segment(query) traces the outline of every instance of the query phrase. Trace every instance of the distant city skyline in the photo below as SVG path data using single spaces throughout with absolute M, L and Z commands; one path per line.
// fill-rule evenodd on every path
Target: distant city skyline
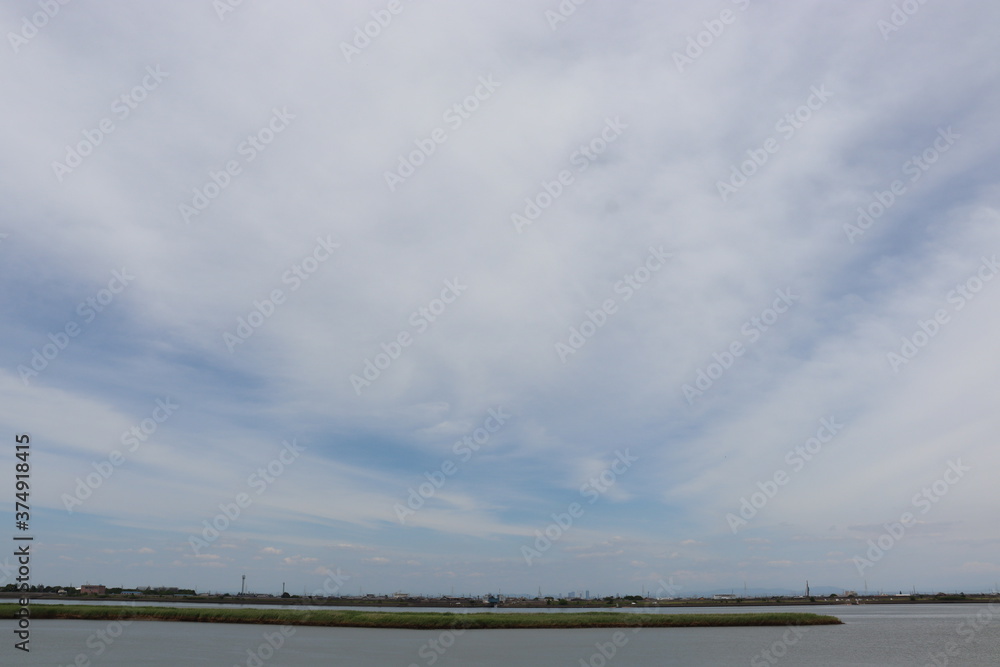
M 566 590 L 528 592 L 508 591 L 455 591 L 439 592 L 415 590 L 411 591 L 396 590 L 392 591 L 339 591 L 329 596 L 348 598 L 370 596 L 390 598 L 401 595 L 417 598 L 480 598 L 497 595 L 518 599 L 557 598 L 592 600 L 638 595 L 651 599 L 674 599 L 708 597 L 723 594 L 731 594 L 736 598 L 748 597 L 755 598 L 774 596 L 809 597 L 810 590 L 787 587 L 759 588 L 730 587 L 726 588 L 709 589 L 674 595 L 658 595 L 651 591 L 606 591 L 593 593 L 589 590 Z M 1000 593 L 1000 588 L 995 584 L 982 589 L 945 590 L 922 588 L 914 585 L 907 589 L 855 589 L 824 585 L 810 587 L 812 597 L 819 597 L 857 595 L 919 595 L 954 594 L 987 595 Z M 126 586 L 103 584 L 88 584 L 107 588 L 109 595 L 121 588 L 122 593 L 147 591 L 173 593 L 193 590 L 196 595 L 214 594 L 236 596 L 241 595 L 241 588 L 214 587 L 203 589 L 187 589 L 175 586 Z M 294 597 L 309 596 L 325 597 L 319 589 L 298 591 L 287 589 L 283 591 L 280 583 L 275 591 L 267 585 L 260 589 L 247 586 L 245 594 L 249 596 L 261 595 L 279 598 L 285 591 Z M 40 587 L 72 587 L 80 590 L 82 585 L 39 583 Z

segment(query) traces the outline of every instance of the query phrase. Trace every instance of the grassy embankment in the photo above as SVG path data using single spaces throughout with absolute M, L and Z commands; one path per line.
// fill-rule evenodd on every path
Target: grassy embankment
M 314 626 L 413 629 L 531 629 L 645 627 L 703 627 L 811 625 L 842 624 L 836 617 L 807 613 L 654 614 L 603 612 L 565 613 L 494 613 L 398 612 L 317 610 L 229 609 L 111 606 L 59 605 L 41 605 L 31 604 L 31 619 L 136 620 L 261 624 L 309 625 Z M 18 605 L 1 604 L 0 618 L 14 618 Z

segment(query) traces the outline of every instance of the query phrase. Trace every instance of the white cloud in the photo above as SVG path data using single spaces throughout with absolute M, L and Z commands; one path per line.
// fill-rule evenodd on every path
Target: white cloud
M 967 561 L 965 549 L 991 522 L 996 359 L 992 354 L 1000 281 L 985 282 L 972 300 L 948 297 L 1000 249 L 994 164 L 998 147 L 996 69 L 989 42 L 970 37 L 968 25 L 989 25 L 998 8 L 976 1 L 949 12 L 929 5 L 888 40 L 877 29 L 882 9 L 814 2 L 734 5 L 737 21 L 681 73 L 673 57 L 711 14 L 696 6 L 585 5 L 553 32 L 536 2 L 410 7 L 349 63 L 339 47 L 369 15 L 355 7 L 242 5 L 224 18 L 178 6 L 97 8 L 85 18 L 68 6 L 25 46 L 0 63 L 4 81 L 0 274 L 4 281 L 0 383 L 5 431 L 32 434 L 33 503 L 61 518 L 60 539 L 79 551 L 67 577 L 112 576 L 106 557 L 182 552 L 177 562 L 217 565 L 232 583 L 239 555 L 355 566 L 351 585 L 388 592 L 421 577 L 469 586 L 499 557 L 506 588 L 531 588 L 539 570 L 525 568 L 518 547 L 577 502 L 584 511 L 537 565 L 570 590 L 584 580 L 613 585 L 597 554 L 637 576 L 635 563 L 674 570 L 685 590 L 731 586 L 738 565 L 775 585 L 810 568 L 847 587 L 860 535 L 849 528 L 893 521 L 958 457 L 972 468 L 905 538 L 921 550 L 900 548 L 871 575 L 906 588 L 933 571 L 932 588 L 978 588 L 998 545 Z M 121 438 L 168 396 L 182 406 L 138 448 L 125 452 Z M 187 540 L 242 497 L 240 513 L 203 558 L 191 558 Z M 887 356 L 944 308 L 948 320 L 896 374 Z M 781 471 L 789 477 L 734 537 L 725 518 Z M 627 448 L 640 459 L 592 502 L 579 489 Z M 717 185 L 771 139 L 778 148 L 723 203 Z M 384 178 L 440 127 L 447 135 L 394 192 Z M 833 416 L 845 427 L 798 470 L 787 458 Z M 852 244 L 844 229 L 898 180 L 906 187 Z M 70 515 L 64 504 L 117 450 L 127 454 Z M 111 103 L 143 82 L 151 67 L 169 73 L 126 114 Z M 448 110 L 474 92 L 484 76 L 500 84 L 456 125 Z M 482 426 L 490 408 L 512 416 L 476 448 L 455 446 Z M 822 87 L 832 94 L 791 132 L 778 123 Z M 673 253 L 665 267 L 640 280 L 650 246 Z M 81 163 L 60 180 L 52 166 L 83 142 Z M 423 505 L 401 525 L 394 509 L 422 487 Z M 530 204 L 544 210 L 518 234 L 510 218 Z M 136 278 L 107 302 L 111 274 L 124 268 Z M 792 290 L 798 300 L 771 322 L 776 290 Z M 292 437 L 307 449 L 291 463 L 272 464 Z M 959 137 L 946 151 L 921 157 L 949 126 Z M 609 117 L 626 125 L 613 142 L 596 141 Z M 788 546 L 779 569 L 754 556 Z M 190 574 L 189 586 L 218 586 L 214 574 Z M 268 126 L 277 108 L 292 116 L 280 132 Z M 442 298 L 446 280 L 465 285 L 453 302 Z M 583 341 L 562 363 L 554 344 Z M 710 378 L 690 405 L 681 389 Z M 185 223 L 178 205 L 208 204 Z M 154 565 L 136 569 L 159 584 L 166 575 Z M 326 239 L 339 245 L 323 260 L 315 249 Z M 104 117 L 115 127 L 87 146 Z M 832 548 L 844 562 L 820 564 Z M 59 350 L 70 324 L 80 331 Z

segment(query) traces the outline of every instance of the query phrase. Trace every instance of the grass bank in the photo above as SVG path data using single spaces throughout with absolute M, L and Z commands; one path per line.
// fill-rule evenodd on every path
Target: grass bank
M 318 609 L 277 610 L 273 609 L 240 609 L 62 605 L 32 605 L 30 609 L 32 619 L 133 620 L 173 621 L 223 623 L 267 624 L 406 629 L 528 629 L 650 627 L 699 627 L 821 625 L 842 624 L 836 617 L 807 613 L 646 614 L 610 612 L 557 613 L 494 613 L 392 612 Z M 13 618 L 18 606 L 3 603 L 0 607 L 0 618 Z

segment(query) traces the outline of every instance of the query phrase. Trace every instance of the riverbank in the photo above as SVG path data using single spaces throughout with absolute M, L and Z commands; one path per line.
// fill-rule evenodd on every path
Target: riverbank
M 592 612 L 557 614 L 519 613 L 498 614 L 486 613 L 455 614 L 443 612 L 397 612 L 300 609 L 286 610 L 254 609 L 223 609 L 65 605 L 34 605 L 30 607 L 31 619 L 126 620 L 173 621 L 219 623 L 263 624 L 402 629 L 502 629 L 720 627 L 833 625 L 843 623 L 836 617 L 807 613 L 672 614 L 624 614 L 612 612 Z M 0 618 L 13 619 L 20 606 L 3 603 L 0 607 Z
M 469 608 L 554 609 L 602 610 L 612 608 L 663 608 L 667 607 L 720 608 L 809 606 L 829 607 L 856 604 L 902 606 L 917 604 L 985 604 L 999 601 L 995 595 L 977 594 L 970 595 L 902 596 L 865 596 L 848 598 L 824 597 L 805 598 L 799 597 L 743 598 L 720 600 L 702 598 L 668 599 L 595 599 L 581 600 L 508 598 L 497 604 L 478 598 L 460 598 L 414 597 L 401 598 L 379 597 L 346 597 L 256 596 L 154 595 L 116 594 L 73 596 L 33 592 L 29 595 L 33 603 L 43 604 L 48 600 L 86 604 L 91 602 L 138 603 L 189 603 L 209 606 L 270 605 L 278 606 L 293 605 L 333 607 L 364 607 L 395 610 L 406 607 Z M 20 592 L 2 592 L 0 596 L 0 606 L 7 600 L 13 603 L 21 597 Z

